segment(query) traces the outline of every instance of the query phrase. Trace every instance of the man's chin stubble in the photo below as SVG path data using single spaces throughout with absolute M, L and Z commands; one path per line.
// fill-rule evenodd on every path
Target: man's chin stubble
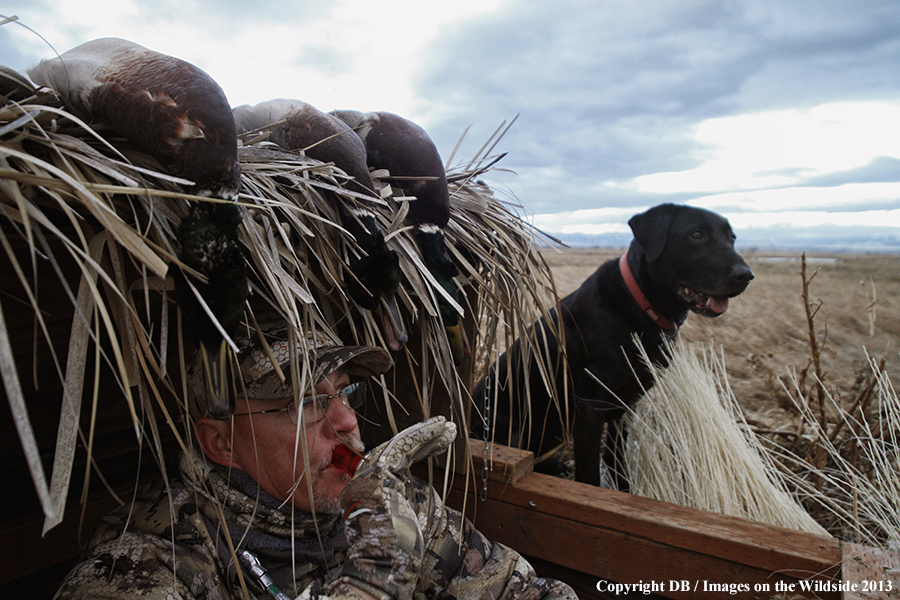
M 341 507 L 340 494 L 336 497 L 325 493 L 318 489 L 314 489 L 313 496 L 313 500 L 314 506 L 317 512 L 323 514 L 337 514 L 341 513 Z M 341 489 L 351 480 L 350 474 L 343 474 L 344 484 Z

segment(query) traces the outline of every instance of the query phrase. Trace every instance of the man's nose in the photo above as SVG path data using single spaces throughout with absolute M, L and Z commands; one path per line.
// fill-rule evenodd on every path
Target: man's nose
M 357 424 L 357 419 L 355 411 L 347 406 L 344 402 L 342 398 L 337 397 L 332 399 L 327 411 L 326 415 L 331 426 L 337 431 L 348 431 L 354 429 Z

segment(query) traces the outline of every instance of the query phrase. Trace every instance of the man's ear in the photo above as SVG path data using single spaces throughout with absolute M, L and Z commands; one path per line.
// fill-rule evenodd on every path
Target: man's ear
M 231 420 L 219 420 L 207 418 L 201 418 L 195 422 L 194 429 L 197 442 L 204 454 L 211 460 L 223 466 L 241 468 L 236 462 L 232 450 Z

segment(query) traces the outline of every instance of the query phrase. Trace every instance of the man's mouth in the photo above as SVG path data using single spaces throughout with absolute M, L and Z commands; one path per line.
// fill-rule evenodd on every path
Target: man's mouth
M 332 460 L 329 466 L 348 474 L 352 477 L 355 473 L 357 467 L 361 459 L 358 453 L 342 443 L 334 449 L 332 456 Z

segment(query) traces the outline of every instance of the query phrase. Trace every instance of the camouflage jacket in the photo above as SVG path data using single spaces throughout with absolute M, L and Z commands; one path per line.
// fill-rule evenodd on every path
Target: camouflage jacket
M 180 478 L 170 477 L 168 486 L 161 480 L 143 490 L 138 500 L 104 516 L 81 561 L 66 578 L 56 596 L 58 600 L 139 598 L 175 600 L 252 599 L 285 598 L 316 596 L 315 591 L 337 574 L 348 547 L 338 515 L 314 515 L 279 505 L 242 472 L 215 467 L 195 453 L 180 459 Z M 498 543 L 491 543 L 456 511 L 444 506 L 435 490 L 425 482 L 415 482 L 417 514 L 428 546 L 415 592 L 416 598 L 491 598 L 495 600 L 578 599 L 570 587 L 560 582 L 535 577 L 533 569 L 518 553 Z M 266 592 L 247 564 L 239 559 L 235 565 L 233 548 L 251 551 L 275 586 Z

